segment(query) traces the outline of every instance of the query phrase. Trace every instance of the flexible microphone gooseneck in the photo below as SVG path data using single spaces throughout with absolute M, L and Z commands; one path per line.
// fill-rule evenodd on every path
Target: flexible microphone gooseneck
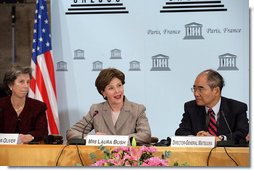
M 84 134 L 87 127 L 91 122 L 95 116 L 99 113 L 98 110 L 95 110 L 94 114 L 93 112 L 93 115 L 89 121 L 86 120 L 86 117 L 85 119 L 87 123 L 84 128 L 82 132 L 82 139 L 84 139 Z
M 224 113 L 225 112 L 221 111 L 222 117 L 223 115 L 224 121 L 225 121 L 228 128 L 230 132 L 230 137 L 232 141 L 233 138 L 232 131 L 228 123 Z
M 230 140 L 223 141 L 219 141 L 217 142 L 217 146 L 225 147 L 229 147 L 236 146 L 233 140 L 233 138 L 232 131 L 230 127 L 223 111 L 221 111 L 221 115 L 222 115 L 225 122 L 230 133 Z
M 222 141 L 218 141 L 217 143 L 217 147 L 224 147 L 224 149 L 224 150 L 229 158 L 237 165 L 235 166 L 239 166 L 237 162 L 231 157 L 227 151 L 227 149 L 225 147 L 233 147 L 237 146 L 234 141 L 233 138 L 232 131 L 228 123 L 224 113 L 222 110 L 221 113 L 226 124 L 228 129 L 229 129 L 230 133 L 230 138 L 231 138 L 230 140 Z
M 84 116 L 84 118 L 87 124 L 85 125 L 82 131 L 82 138 L 74 138 L 70 140 L 69 139 L 69 144 L 72 145 L 84 145 L 86 144 L 86 140 L 84 138 L 85 131 L 88 125 L 92 123 L 91 122 L 95 116 L 99 113 L 98 110 L 95 110 L 95 111 L 92 116 L 90 120 L 88 122 L 87 120 Z

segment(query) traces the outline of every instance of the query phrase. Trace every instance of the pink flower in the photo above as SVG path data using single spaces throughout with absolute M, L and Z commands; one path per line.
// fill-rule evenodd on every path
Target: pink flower
M 151 158 L 150 158 L 144 161 L 141 166 L 168 166 L 168 164 L 167 160 L 163 160 L 157 157 L 153 157 Z
M 112 150 L 112 152 L 116 152 L 117 153 L 121 151 L 126 152 L 128 152 L 130 149 L 130 147 L 121 146 L 119 147 L 118 147 Z
M 146 152 L 153 153 L 157 151 L 157 149 L 153 147 L 150 147 L 142 146 L 140 150 L 142 153 Z
M 133 147 L 117 147 L 110 151 L 110 153 L 104 151 L 105 156 L 106 155 L 105 159 L 100 160 L 95 162 L 92 166 L 168 166 L 168 164 L 167 160 L 161 159 L 158 157 L 154 157 L 153 155 L 157 150 L 157 149 L 153 147 L 149 147 L 143 146 L 139 148 Z
M 90 166 L 105 166 L 106 163 L 107 165 L 107 160 L 103 159 L 101 160 L 100 160 Z

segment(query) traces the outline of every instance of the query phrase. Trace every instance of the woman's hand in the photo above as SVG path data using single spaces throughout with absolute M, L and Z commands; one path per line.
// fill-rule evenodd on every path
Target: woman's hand
M 32 135 L 28 134 L 19 134 L 19 138 L 22 143 L 28 143 L 32 141 L 33 139 L 34 141 L 34 137 Z
M 96 135 L 107 135 L 105 133 L 101 132 L 96 132 Z

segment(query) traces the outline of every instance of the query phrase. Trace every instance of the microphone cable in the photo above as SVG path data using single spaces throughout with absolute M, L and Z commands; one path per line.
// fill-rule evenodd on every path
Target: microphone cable
M 231 157 L 227 151 L 226 147 L 223 147 L 225 152 L 230 159 L 234 162 L 236 166 L 239 166 L 239 164 Z M 212 153 L 212 151 L 216 148 L 218 147 L 216 146 L 212 148 L 209 153 L 207 160 L 207 166 L 209 166 L 210 157 Z
M 56 166 L 58 166 L 58 164 L 59 160 L 63 153 L 64 149 L 68 146 L 70 145 L 68 144 L 66 144 L 62 149 L 59 154 L 56 161 Z
M 68 145 L 69 147 L 69 144 L 66 144 L 61 150 L 57 158 L 56 162 L 56 166 L 58 166 L 59 162 L 60 159 L 63 154 L 64 150 Z M 78 156 L 83 167 L 84 165 L 85 167 L 83 160 L 81 156 L 82 156 L 79 149 L 78 145 L 76 145 L 77 153 L 78 151 Z
M 229 155 L 226 149 L 226 147 L 223 147 L 225 152 L 226 152 L 227 156 L 237 165 L 235 166 L 239 166 L 237 162 Z
M 77 144 L 76 146 L 77 150 L 79 159 L 80 159 L 82 166 L 86 166 L 84 165 L 85 159 L 83 163 L 81 152 L 80 154 L 80 150 Z M 85 162 L 85 164 L 86 164 L 86 163 Z
M 221 111 L 222 115 L 226 124 L 228 129 L 229 129 L 230 133 L 230 137 L 232 141 L 233 140 L 233 136 L 232 131 L 229 125 L 224 113 L 222 109 Z M 224 150 L 229 158 L 237 165 L 235 166 L 239 166 L 237 162 L 229 155 L 225 146 L 223 146 L 224 148 Z
M 209 152 L 207 160 L 207 166 L 209 166 L 210 157 L 212 152 L 216 147 L 216 146 L 212 148 Z

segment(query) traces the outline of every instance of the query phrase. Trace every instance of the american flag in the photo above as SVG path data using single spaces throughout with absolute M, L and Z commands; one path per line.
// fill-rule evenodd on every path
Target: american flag
M 47 8 L 47 4 L 46 0 L 36 0 L 36 6 L 34 22 L 32 53 L 31 67 L 33 68 L 31 82 L 30 84 L 29 97 L 37 99 L 46 103 L 47 105 L 47 111 L 46 111 L 48 122 L 48 126 L 49 134 L 59 134 L 59 122 L 57 102 L 56 86 L 55 82 L 54 67 L 52 55 L 52 51 L 50 29 Z

